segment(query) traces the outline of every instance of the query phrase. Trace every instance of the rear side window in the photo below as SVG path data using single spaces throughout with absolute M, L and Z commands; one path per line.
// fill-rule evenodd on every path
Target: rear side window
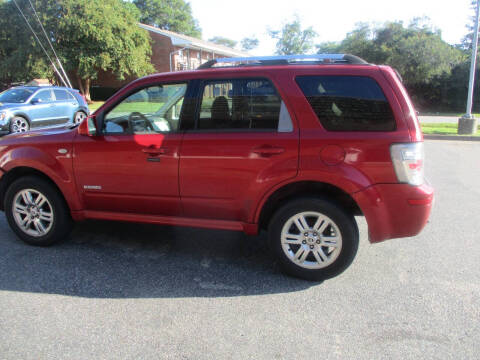
M 377 82 L 372 78 L 360 76 L 302 76 L 295 78 L 298 84 L 324 128 L 330 131 L 395 131 L 396 125 L 392 110 L 385 96 Z
M 68 94 L 65 90 L 54 90 L 55 97 L 57 101 L 62 101 L 71 100 L 72 98 L 72 96 Z
M 276 90 L 269 80 L 263 79 L 233 79 L 231 80 L 215 80 L 205 82 L 203 88 L 198 123 L 197 128 L 205 130 L 257 129 L 268 130 L 277 130 L 279 126 L 279 122 L 282 104 L 282 101 Z

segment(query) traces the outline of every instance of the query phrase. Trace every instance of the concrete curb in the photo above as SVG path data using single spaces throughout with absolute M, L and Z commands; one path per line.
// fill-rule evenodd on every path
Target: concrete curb
M 468 141 L 480 141 L 480 136 L 475 136 L 455 135 L 444 135 L 428 134 L 424 134 L 424 139 L 427 140 L 439 140 Z

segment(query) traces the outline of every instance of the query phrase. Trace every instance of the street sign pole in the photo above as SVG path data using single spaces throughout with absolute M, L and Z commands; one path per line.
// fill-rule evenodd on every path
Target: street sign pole
M 477 0 L 474 33 L 473 41 L 469 83 L 467 103 L 466 114 L 462 116 L 459 120 L 458 125 L 458 134 L 475 134 L 477 130 L 477 120 L 472 115 L 473 94 L 474 86 L 476 65 L 478 42 L 479 17 L 480 15 L 480 0 Z

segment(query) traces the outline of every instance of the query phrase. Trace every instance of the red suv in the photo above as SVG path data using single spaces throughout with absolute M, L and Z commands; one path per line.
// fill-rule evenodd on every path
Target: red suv
M 74 220 L 99 219 L 236 230 L 255 235 L 262 229 L 268 230 L 271 248 L 285 272 L 304 279 L 319 280 L 335 276 L 347 268 L 356 254 L 359 238 L 355 215 L 365 215 L 368 225 L 370 242 L 417 235 L 427 222 L 433 202 L 433 189 L 424 180 L 423 139 L 414 108 L 396 72 L 389 67 L 369 64 L 354 55 L 323 55 L 217 59 L 202 65 L 198 70 L 152 75 L 135 81 L 123 88 L 80 125 L 57 130 L 34 131 L 4 137 L 0 142 L 0 204 L 13 231 L 25 242 L 35 245 L 49 245 L 68 236 Z

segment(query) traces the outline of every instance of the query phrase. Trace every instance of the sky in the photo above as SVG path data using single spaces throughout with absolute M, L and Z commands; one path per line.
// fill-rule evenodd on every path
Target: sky
M 222 36 L 238 41 L 246 37 L 254 37 L 260 39 L 260 46 L 255 50 L 249 52 L 254 55 L 272 55 L 275 50 L 275 41 L 267 34 L 267 29 L 276 30 L 281 29 L 282 25 L 293 20 L 295 15 L 299 17 L 303 28 L 312 27 L 318 34 L 315 43 L 330 41 L 341 41 L 347 33 L 354 29 L 356 23 L 365 22 L 381 24 L 387 21 L 402 21 L 407 25 L 413 18 L 426 16 L 430 18 L 430 23 L 436 28 L 441 30 L 443 39 L 447 42 L 453 44 L 459 43 L 467 31 L 466 24 L 472 22 L 473 11 L 470 7 L 470 0 L 364 0 L 242 0 L 238 1 L 220 0 L 186 0 L 191 4 L 193 16 L 197 19 L 202 30 L 202 38 L 207 40 L 215 36 Z

